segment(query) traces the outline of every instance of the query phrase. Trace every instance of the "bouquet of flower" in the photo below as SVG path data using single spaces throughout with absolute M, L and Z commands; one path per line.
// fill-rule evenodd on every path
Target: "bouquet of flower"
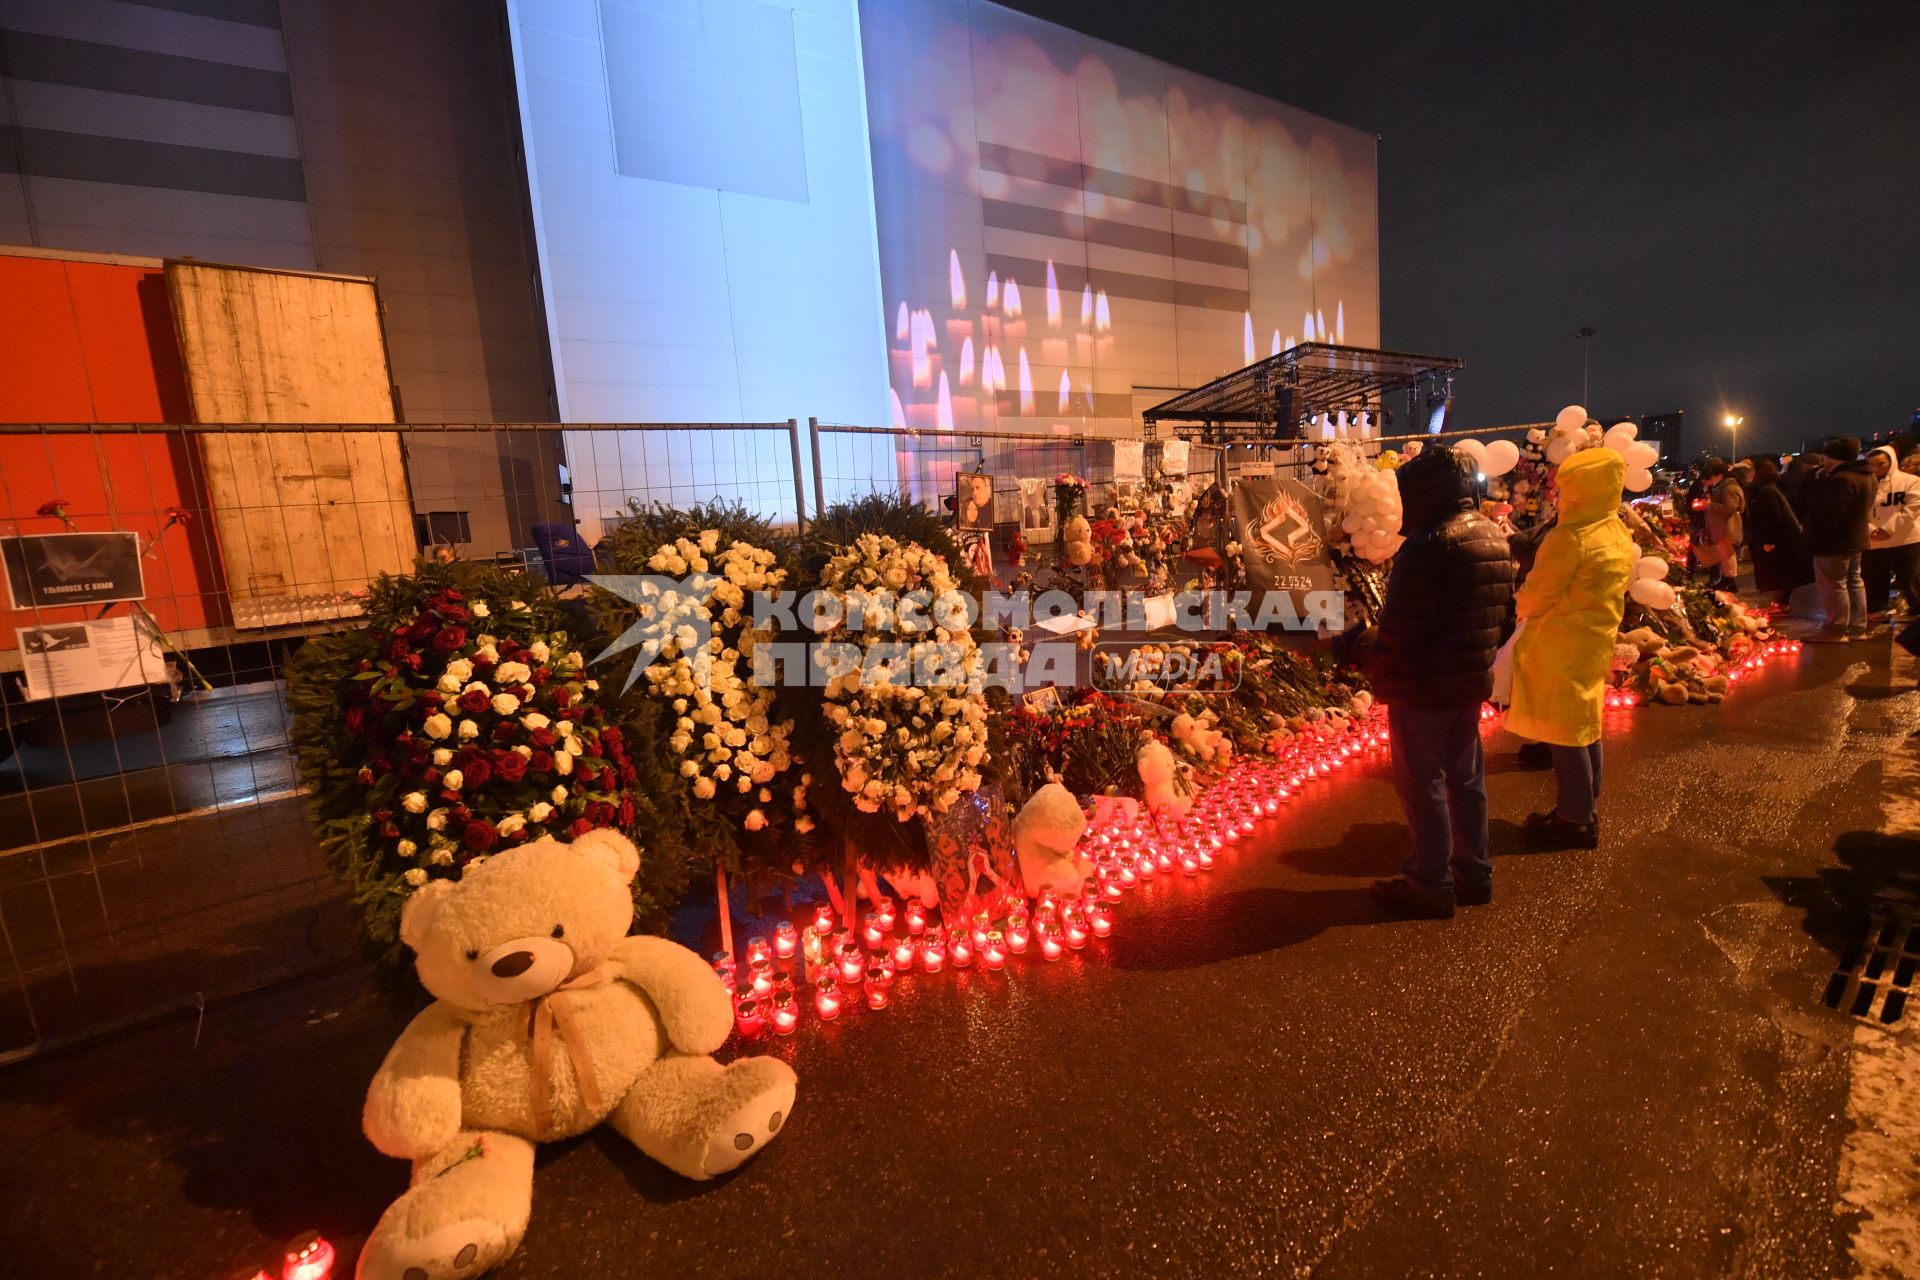
M 979 648 L 968 628 L 966 601 L 946 560 L 922 546 L 868 533 L 827 562 L 819 588 L 840 605 L 840 621 L 824 631 L 815 659 L 833 673 L 825 685 L 826 716 L 836 735 L 832 751 L 842 787 L 860 813 L 891 813 L 899 823 L 947 812 L 962 795 L 978 788 L 988 751 L 987 713 Z
M 609 720 L 606 701 L 567 632 L 568 617 L 551 603 L 520 598 L 530 585 L 505 574 L 452 565 L 423 565 L 416 579 L 382 579 L 371 592 L 367 629 L 310 641 L 295 658 L 289 680 L 296 744 L 318 825 L 336 871 L 354 888 L 365 932 L 387 963 L 405 965 L 397 939 L 397 913 L 406 893 L 435 877 L 451 877 L 498 849 L 550 834 L 570 839 L 597 827 L 615 827 L 633 835 L 652 824 L 625 732 Z M 676 873 L 651 866 L 635 888 L 643 921 L 665 922 L 655 891 L 676 882 Z M 461 585 L 462 569 L 476 580 Z
M 1056 539 L 1064 538 L 1063 531 L 1068 521 L 1079 513 L 1088 484 L 1084 478 L 1072 473 L 1061 473 L 1055 477 Z

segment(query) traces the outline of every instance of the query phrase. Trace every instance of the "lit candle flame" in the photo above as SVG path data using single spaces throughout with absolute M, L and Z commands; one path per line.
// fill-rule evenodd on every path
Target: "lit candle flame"
M 1324 314 L 1316 309 L 1314 315 L 1316 332 L 1320 335 L 1323 342 L 1329 340 L 1331 332 L 1325 321 Z
M 959 378 L 960 385 L 964 387 L 970 385 L 973 377 L 974 367 L 974 350 L 971 335 L 963 340 L 960 357 Z
M 991 271 L 987 281 L 985 301 L 985 307 L 990 309 L 998 305 L 1000 300 L 1000 288 L 997 273 Z
M 934 344 L 932 320 L 930 313 L 922 310 L 911 312 L 909 328 L 909 341 L 912 383 L 917 389 L 931 386 L 931 368 L 929 350 Z
M 942 431 L 952 431 L 954 424 L 953 407 L 947 374 L 943 370 L 939 378 L 936 417 L 936 427 Z
M 1059 390 L 1058 413 L 1067 413 L 1071 397 L 1071 387 L 1070 378 L 1067 372 L 1063 371 L 1061 375 Z
M 1092 325 L 1094 314 L 1094 298 L 1090 283 L 1084 287 L 1081 303 L 1080 323 L 1084 328 Z
M 898 309 L 895 329 L 897 341 L 904 343 L 908 340 L 910 331 L 909 310 L 906 301 L 902 299 Z
M 1315 341 L 1314 315 L 1309 311 L 1304 317 L 1303 328 L 1303 341 L 1310 343 Z
M 1109 332 L 1112 327 L 1112 321 L 1109 300 L 1106 292 L 1102 290 L 1097 293 L 1095 303 L 1095 332 Z
M 891 426 L 896 429 L 903 430 L 907 427 L 905 409 L 897 390 L 890 389 L 890 402 Z
M 956 310 L 963 310 L 967 305 L 967 294 L 965 282 L 956 250 L 950 248 L 949 275 L 951 305 Z
M 1048 259 L 1046 265 L 1046 301 L 1049 326 L 1057 327 L 1061 324 L 1062 316 L 1061 303 L 1053 261 Z
M 1272 349 L 1270 354 L 1277 356 L 1283 350 L 1280 331 L 1276 328 L 1273 332 L 1272 337 Z
M 1018 318 L 1021 314 L 1021 299 L 1017 280 L 1011 277 L 1003 285 L 1001 302 L 1004 315 L 1009 318 Z
M 1027 354 L 1024 347 L 1020 350 L 1018 361 L 1019 402 L 1021 415 L 1031 416 L 1035 411 L 1035 404 L 1032 377 Z M 1013 281 L 1008 281 L 1009 290 L 1014 288 Z
M 1344 303 L 1339 301 L 1336 305 L 1336 316 L 1334 334 L 1336 343 L 1344 344 Z
M 1255 356 L 1255 339 L 1252 319 L 1250 311 L 1243 314 L 1243 365 L 1249 365 L 1253 363 Z

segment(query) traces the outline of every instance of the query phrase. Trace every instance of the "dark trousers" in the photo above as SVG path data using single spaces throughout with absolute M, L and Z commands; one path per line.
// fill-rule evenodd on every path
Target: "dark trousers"
M 1600 793 L 1603 757 L 1602 743 L 1598 740 L 1585 747 L 1552 746 L 1551 750 L 1556 776 L 1558 794 L 1556 812 L 1564 821 L 1584 825 L 1597 819 L 1597 801 Z
M 1885 612 L 1896 593 L 1905 599 L 1910 608 L 1920 609 L 1920 543 L 1891 547 L 1870 546 L 1863 556 L 1862 569 L 1866 590 L 1867 608 L 1870 613 Z
M 1492 868 L 1488 852 L 1487 801 L 1479 703 L 1456 708 L 1388 707 L 1393 781 L 1412 833 L 1412 847 L 1404 870 L 1407 877 L 1425 889 L 1449 890 L 1455 882 L 1480 888 L 1491 882 Z

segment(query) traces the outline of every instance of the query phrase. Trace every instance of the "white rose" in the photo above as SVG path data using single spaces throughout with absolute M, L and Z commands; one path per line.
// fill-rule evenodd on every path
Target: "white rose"
M 460 790 L 464 781 L 462 770 L 454 769 L 443 774 L 442 785 L 449 790 Z
M 432 811 L 428 816 L 426 826 L 431 831 L 440 831 L 444 829 L 447 823 L 448 815 L 448 809 L 440 808 Z
M 477 737 L 479 733 L 479 726 L 472 719 L 462 719 L 458 726 L 458 737 L 463 740 L 469 740 Z
M 547 727 L 551 722 L 546 715 L 537 711 L 532 711 L 522 717 L 521 723 L 529 730 L 536 730 Z
M 748 831 L 758 831 L 763 829 L 768 825 L 766 816 L 762 810 L 756 808 L 747 813 L 744 824 Z
M 406 812 L 417 814 L 425 812 L 427 807 L 427 798 L 424 792 L 414 791 L 405 795 L 402 801 L 402 807 Z
M 446 676 L 463 684 L 471 678 L 474 664 L 466 658 L 455 658 L 446 665 Z
M 568 789 L 563 785 L 556 785 L 549 794 L 549 798 L 554 805 L 558 805 L 564 803 L 568 797 Z
M 396 844 L 396 851 L 400 857 L 412 857 L 417 852 L 418 846 L 414 840 L 403 838 Z
M 545 641 L 537 640 L 527 646 L 527 652 L 536 662 L 545 663 L 549 660 L 551 653 L 550 647 Z
M 453 861 L 453 855 L 451 849 L 447 848 L 435 849 L 430 855 L 429 862 L 434 865 L 451 865 Z
M 503 716 L 513 714 L 520 707 L 520 699 L 512 693 L 499 693 L 492 698 L 491 704 L 494 711 Z
M 544 822 L 553 813 L 553 806 L 545 801 L 540 801 L 532 805 L 527 811 L 527 818 L 533 822 Z
M 719 536 L 718 531 L 714 529 L 708 529 L 701 532 L 699 536 L 699 546 L 701 551 L 710 555 L 717 551 Z
M 424 868 L 409 868 L 405 873 L 404 878 L 407 884 L 414 887 L 422 886 L 427 882 L 428 876 Z
M 697 780 L 694 785 L 694 794 L 701 799 L 709 799 L 714 796 L 716 789 L 713 779 L 703 777 Z
M 691 778 L 698 776 L 699 768 L 697 761 L 687 760 L 681 763 L 679 770 L 682 777 Z
M 508 836 L 522 831 L 526 825 L 526 818 L 519 814 L 512 814 L 501 820 L 497 825 L 499 836 Z
M 437 683 L 438 690 L 449 695 L 456 694 L 460 691 L 465 677 L 456 676 L 450 670 L 441 677 Z
M 451 763 L 453 756 L 452 750 L 443 747 L 433 750 L 431 758 L 433 764 L 443 767 Z
M 563 751 L 554 754 L 554 767 L 556 772 L 564 776 L 572 772 L 574 758 L 572 754 Z
M 437 712 L 427 718 L 423 725 L 423 730 L 429 738 L 439 740 L 447 738 L 453 730 L 453 723 L 449 716 L 441 712 Z
M 518 661 L 509 661 L 499 665 L 494 674 L 495 683 L 503 687 L 523 684 L 530 679 L 531 671 L 527 665 Z
M 574 730 L 574 725 L 571 720 L 563 719 L 555 724 L 554 728 L 557 735 L 563 738 L 570 736 Z
M 485 618 L 490 616 L 490 607 L 485 600 L 474 600 L 471 605 L 471 613 L 478 618 Z

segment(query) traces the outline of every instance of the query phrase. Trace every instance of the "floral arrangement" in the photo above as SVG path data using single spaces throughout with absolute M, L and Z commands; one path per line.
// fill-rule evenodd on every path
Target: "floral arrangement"
M 654 824 L 625 732 L 609 719 L 608 700 L 570 637 L 571 618 L 550 602 L 524 599 L 526 580 L 469 565 L 428 563 L 411 579 L 382 578 L 370 592 L 367 628 L 307 642 L 288 671 L 296 748 L 321 837 L 335 872 L 352 887 L 366 938 L 387 976 L 406 970 L 405 950 L 397 942 L 398 914 L 407 893 L 433 878 L 458 876 L 473 861 L 546 833 L 569 838 L 602 826 L 644 836 Z M 636 883 L 636 906 L 643 920 L 660 928 L 678 887 L 677 860 L 645 858 L 649 868 Z
M 1088 482 L 1078 474 L 1062 472 L 1055 477 L 1054 490 L 1056 517 L 1055 526 L 1057 534 L 1064 529 L 1067 522 L 1080 512 L 1081 505 L 1088 488 Z
M 840 620 L 822 633 L 815 659 L 831 669 L 839 644 L 853 643 L 865 654 L 879 644 L 898 646 L 879 659 L 830 676 L 824 688 L 826 718 L 835 732 L 833 753 L 842 788 L 862 814 L 889 813 L 899 822 L 946 813 L 961 796 L 978 788 L 988 752 L 987 710 L 978 645 L 968 629 L 960 588 L 947 561 L 924 546 L 868 533 L 826 563 L 819 589 L 840 604 Z

